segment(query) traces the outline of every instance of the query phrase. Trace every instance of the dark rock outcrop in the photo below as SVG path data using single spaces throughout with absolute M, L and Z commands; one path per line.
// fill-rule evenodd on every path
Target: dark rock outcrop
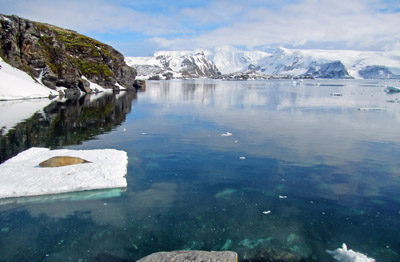
M 319 78 L 336 78 L 334 79 L 343 78 L 352 78 L 349 74 L 344 65 L 341 61 L 333 61 L 335 62 L 331 62 L 325 63 L 319 66 L 311 66 L 306 73 L 301 76 L 305 76 Z
M 136 75 L 136 70 L 126 65 L 123 55 L 111 47 L 93 39 L 80 34 L 74 31 L 47 24 L 32 21 L 15 16 L 0 15 L 0 56 L 8 63 L 26 72 L 36 79 L 41 79 L 43 84 L 53 89 L 57 86 L 63 86 L 68 88 L 87 92 L 88 83 L 83 77 L 106 88 L 118 89 L 119 85 L 124 87 L 133 89 L 133 85 Z
M 368 66 L 363 69 L 359 70 L 359 75 L 365 79 L 387 79 L 400 78 L 400 75 L 397 75 L 392 72 L 391 71 L 388 67 L 384 66 L 376 65 L 370 65 L 372 66 Z

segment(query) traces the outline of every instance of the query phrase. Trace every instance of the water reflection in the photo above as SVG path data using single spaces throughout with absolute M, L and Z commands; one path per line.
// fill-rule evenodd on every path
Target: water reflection
M 330 261 L 334 259 L 324 250 L 337 248 L 343 243 L 380 261 L 391 262 L 400 261 L 399 214 L 400 163 L 397 158 L 400 153 L 400 131 L 399 104 L 386 102 L 388 95 L 383 91 L 385 82 L 353 81 L 305 81 L 295 86 L 289 81 L 264 81 L 230 82 L 204 80 L 200 81 L 148 81 L 146 93 L 139 93 L 132 113 L 127 115 L 121 126 L 78 145 L 68 146 L 72 149 L 106 148 L 110 147 L 128 151 L 128 189 L 115 198 L 90 198 L 80 201 L 23 202 L 0 205 L 0 250 L 6 260 L 22 261 L 33 260 L 59 261 L 67 259 L 77 261 L 134 261 L 152 252 L 183 249 L 222 250 L 237 250 L 241 259 L 245 257 L 256 260 L 262 255 L 292 253 L 301 261 Z M 65 116 L 57 132 L 61 133 L 64 126 L 71 130 L 86 125 L 76 117 L 77 127 L 66 119 L 75 115 L 63 111 L 61 103 L 56 115 Z M 360 111 L 359 107 L 387 109 L 378 111 Z M 100 119 L 104 118 L 101 110 L 97 113 Z M 395 100 L 400 94 L 389 96 Z M 232 136 L 220 136 L 229 132 Z M 338 97 L 331 93 L 342 93 Z
M 0 163 L 17 154 L 31 147 L 60 148 L 64 146 L 80 144 L 84 141 L 92 139 L 96 136 L 110 131 L 125 121 L 127 115 L 131 110 L 132 101 L 137 98 L 136 92 L 122 92 L 120 93 L 103 93 L 99 95 L 89 95 L 75 99 L 69 99 L 62 101 L 55 101 L 46 106 L 39 112 L 35 113 L 13 127 L 4 131 L 0 136 Z M 2 103 L 2 110 L 12 111 L 15 102 Z M 20 102 L 24 109 L 33 103 L 32 101 Z M 39 103 L 35 103 L 41 105 L 49 102 L 41 99 Z M 29 109 L 27 113 L 33 111 Z

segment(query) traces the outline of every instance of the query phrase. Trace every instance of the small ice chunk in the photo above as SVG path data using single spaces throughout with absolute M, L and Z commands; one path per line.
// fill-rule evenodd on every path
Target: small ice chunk
M 271 212 L 270 210 L 266 211 L 263 211 L 262 213 L 267 215 L 268 214 L 272 213 Z
M 343 243 L 342 248 L 336 248 L 338 249 L 332 251 L 328 250 L 325 250 L 337 260 L 341 262 L 375 262 L 375 259 L 367 257 L 367 256 L 361 253 L 348 249 L 345 243 Z
M 384 108 L 360 108 L 357 110 L 363 111 L 377 110 L 375 111 L 383 110 L 387 110 Z
M 221 136 L 232 136 L 232 133 L 228 132 L 221 134 Z
M 243 156 L 240 157 L 241 160 L 245 160 L 246 158 Z
M 288 196 L 283 196 L 279 195 L 279 198 L 282 199 L 286 199 L 287 197 Z

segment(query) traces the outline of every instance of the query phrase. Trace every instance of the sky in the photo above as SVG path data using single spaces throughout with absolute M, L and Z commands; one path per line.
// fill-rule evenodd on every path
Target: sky
M 400 51 L 400 0 L 232 0 L 207 0 L 203 1 L 187 0 L 164 1 L 160 0 L 116 0 L 112 1 L 102 0 L 70 0 L 66 1 L 56 0 L 0 0 L 0 13 L 8 15 L 13 14 L 36 21 L 48 23 L 74 30 L 113 46 L 126 56 L 148 56 L 159 50 L 211 50 L 220 46 L 232 46 L 240 49 L 270 51 L 277 47 L 316 49 L 341 49 L 383 51 Z

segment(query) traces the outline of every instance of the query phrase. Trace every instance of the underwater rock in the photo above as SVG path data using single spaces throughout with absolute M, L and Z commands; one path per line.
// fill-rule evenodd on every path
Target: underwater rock
M 196 251 L 189 250 L 185 251 L 181 251 L 163 252 L 154 253 L 139 260 L 136 262 L 168 262 L 172 261 L 177 262 L 200 262 L 204 261 L 213 262 L 237 262 L 238 257 L 237 253 L 229 251 L 213 251 L 209 252 L 205 251 Z
M 246 250 L 240 260 L 242 262 L 304 262 L 305 260 L 299 256 L 295 254 L 279 249 L 275 248 L 271 248 L 261 247 L 260 248 L 250 249 Z

